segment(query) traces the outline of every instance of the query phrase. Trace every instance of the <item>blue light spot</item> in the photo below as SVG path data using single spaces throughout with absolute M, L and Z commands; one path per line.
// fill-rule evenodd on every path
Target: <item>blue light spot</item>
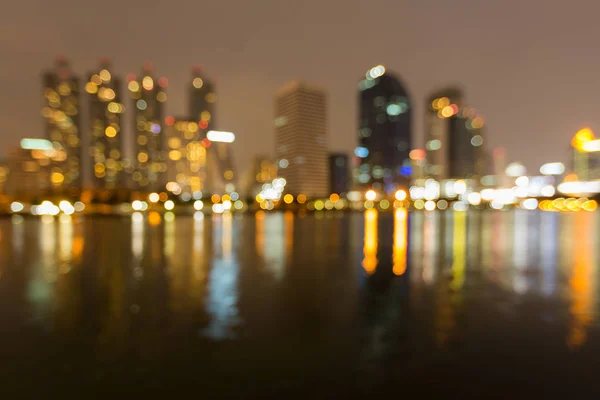
M 400 168 L 400 174 L 404 176 L 411 176 L 413 171 L 413 170 L 412 166 L 405 165 Z
M 358 157 L 362 158 L 366 158 L 369 154 L 369 152 L 367 148 L 363 147 L 357 147 L 354 152 L 354 154 Z

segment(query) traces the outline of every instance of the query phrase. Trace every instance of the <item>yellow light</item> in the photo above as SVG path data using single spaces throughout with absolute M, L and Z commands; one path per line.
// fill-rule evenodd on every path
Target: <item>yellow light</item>
M 210 121 L 211 117 L 211 113 L 207 111 L 203 111 L 201 114 L 201 120 L 208 121 Z
M 364 217 L 365 221 L 364 240 L 364 257 L 362 265 L 368 275 L 372 275 L 375 271 L 378 263 L 377 257 L 378 241 L 378 231 L 377 227 L 378 221 L 378 212 L 374 209 L 365 210 Z
M 151 193 L 148 197 L 150 202 L 155 203 L 157 203 L 160 199 L 160 197 L 158 193 Z
M 217 98 L 215 94 L 213 93 L 209 93 L 205 96 L 205 100 L 209 103 L 213 103 L 215 102 Z
M 170 147 L 173 149 L 179 149 L 181 146 L 181 142 L 180 138 L 174 137 L 173 137 L 168 140 L 169 147 Z
M 319 211 L 323 209 L 324 207 L 324 202 L 321 200 L 317 200 L 314 205 L 315 209 Z
M 436 99 L 432 101 L 431 106 L 433 109 L 438 110 L 439 108 L 439 99 Z
M 219 203 L 221 199 L 220 195 L 216 194 L 213 194 L 211 197 L 211 201 L 214 203 Z
M 195 133 L 196 132 L 198 131 L 198 124 L 195 122 L 192 122 L 188 123 L 188 130 Z
M 198 89 L 202 88 L 203 84 L 203 80 L 201 78 L 197 77 L 193 79 L 192 83 L 194 87 Z
M 144 163 L 148 161 L 148 154 L 144 152 L 139 152 L 137 158 L 140 163 Z
M 594 200 L 589 200 L 585 202 L 584 202 L 582 206 L 583 209 L 587 211 L 591 212 L 595 211 L 598 207 L 598 205 L 596 201 Z
M 108 126 L 107 128 L 106 126 L 105 132 L 106 136 L 111 138 L 116 136 L 117 134 L 117 133 L 116 129 L 112 126 Z
M 99 75 L 103 82 L 109 82 L 111 79 L 111 74 L 106 69 L 102 69 L 104 70 L 100 71 Z
M 105 171 L 105 165 L 101 163 L 96 163 L 94 166 L 94 170 L 96 173 L 97 174 L 103 174 Z
M 169 158 L 174 161 L 179 161 L 181 158 L 181 152 L 178 150 L 171 150 L 169 153 Z
M 51 180 L 52 184 L 57 185 L 61 185 L 64 181 L 64 175 L 61 173 L 57 172 L 53 172 L 51 175 Z
M 152 90 L 154 86 L 154 84 L 153 79 L 149 76 L 145 76 L 142 81 L 142 85 L 144 89 L 148 90 Z
M 404 190 L 401 189 L 395 192 L 395 196 L 396 200 L 400 201 L 404 201 L 407 197 L 407 192 Z
M 578 131 L 572 140 L 572 146 L 579 151 L 584 151 L 585 144 L 595 139 L 595 135 L 590 129 L 586 127 Z
M 135 92 L 139 91 L 140 87 L 138 83 L 139 82 L 134 81 L 130 81 L 128 84 L 128 89 L 133 92 Z
M 157 100 L 160 102 L 165 102 L 167 100 L 167 96 L 166 93 L 161 91 L 157 95 Z
M 303 204 L 305 203 L 307 199 L 305 195 L 303 194 L 299 194 L 297 197 L 297 201 L 299 204 Z
M 119 103 L 115 102 L 110 102 L 107 107 L 108 111 L 112 113 L 121 113 L 123 110 L 122 106 Z
M 233 171 L 229 170 L 228 170 L 224 172 L 224 177 L 226 180 L 230 180 L 233 179 L 234 175 Z
M 448 118 L 454 115 L 454 110 L 452 107 L 448 106 L 447 106 L 442 109 L 441 113 L 443 117 Z
M 102 80 L 100 76 L 98 74 L 94 74 L 91 78 L 90 80 L 95 84 L 97 85 L 101 85 L 102 84 Z
M 439 99 L 438 100 L 438 109 L 442 109 L 448 106 L 449 106 L 450 102 L 448 98 L 447 97 L 443 97 Z
M 368 190 L 365 194 L 365 198 L 369 201 L 373 201 L 376 199 L 377 195 L 377 193 L 373 190 Z
M 393 273 L 398 276 L 405 274 L 407 263 L 406 264 L 407 249 L 407 209 L 397 209 L 394 213 L 394 231 L 393 254 Z
M 332 194 L 331 194 L 329 198 L 331 202 L 336 203 L 340 200 L 340 196 L 338 194 L 334 193 Z
M 161 217 L 160 214 L 154 211 L 153 211 L 148 214 L 148 221 L 149 225 L 154 226 L 155 226 L 159 225 L 161 221 Z
M 286 194 L 283 199 L 286 204 L 290 204 L 292 203 L 294 199 L 293 195 L 289 194 Z
M 88 82 L 87 84 L 86 82 L 85 88 L 86 92 L 90 94 L 96 94 L 98 91 L 98 86 L 92 82 Z
M 171 200 L 167 200 L 164 204 L 164 208 L 169 211 L 173 210 L 175 205 L 173 201 Z

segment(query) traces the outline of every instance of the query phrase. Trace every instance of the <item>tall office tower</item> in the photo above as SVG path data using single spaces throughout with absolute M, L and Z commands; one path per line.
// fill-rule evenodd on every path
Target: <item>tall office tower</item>
M 215 105 L 217 98 L 214 85 L 202 72 L 201 67 L 195 67 L 192 74 L 192 78 L 189 90 L 189 119 L 198 122 L 201 133 L 204 137 L 207 131 L 217 129 L 215 115 Z
M 485 163 L 483 149 L 483 134 L 484 120 L 475 110 L 464 106 L 462 92 L 454 88 L 449 88 L 432 94 L 427 103 L 426 120 L 426 145 L 428 165 L 427 174 L 437 180 L 454 179 L 467 179 L 484 175 Z
M 200 134 L 197 122 L 182 118 L 175 118 L 169 115 L 165 119 L 165 130 L 168 142 L 168 177 L 167 190 L 177 195 L 180 195 L 184 200 L 188 200 L 192 198 L 200 198 L 201 192 L 204 188 L 204 184 L 206 179 L 206 147 L 209 141 L 200 139 Z
M 329 155 L 329 174 L 330 180 L 329 189 L 330 193 L 336 193 L 338 194 L 345 193 L 349 190 L 348 186 L 349 182 L 349 166 L 348 155 L 344 153 L 333 153 Z
M 327 138 L 326 95 L 324 91 L 300 81 L 292 81 L 283 86 L 277 93 L 275 103 L 276 158 L 279 169 L 279 175 L 287 180 L 286 191 L 295 195 L 303 194 L 309 197 L 320 197 L 328 194 L 329 184 Z
M 89 154 L 92 159 L 94 189 L 114 189 L 123 184 L 120 180 L 123 167 L 122 162 L 123 143 L 122 116 L 124 109 L 120 95 L 120 80 L 111 73 L 109 63 L 103 60 L 98 71 L 89 75 L 89 79 L 85 86 L 85 90 L 89 95 L 89 127 L 90 131 Z
M 43 73 L 43 99 L 42 114 L 44 118 L 46 137 L 52 142 L 53 146 L 59 153 L 65 155 L 64 159 L 56 160 L 53 167 L 56 179 L 54 190 L 62 191 L 70 189 L 81 189 L 81 146 L 79 80 L 70 70 L 67 60 L 62 57 L 57 57 L 55 68 Z
M 166 78 L 155 79 L 152 75 L 152 66 L 147 62 L 142 72 L 142 79 L 137 79 L 133 74 L 128 77 L 128 88 L 132 98 L 133 120 L 133 129 L 135 139 L 134 148 L 134 158 L 132 162 L 132 177 L 136 189 L 147 191 L 159 191 L 164 190 L 166 182 L 166 172 L 167 168 L 164 148 L 163 129 L 163 109 L 167 96 L 165 92 L 168 82 Z
M 204 185 L 207 193 L 218 194 L 230 193 L 236 190 L 236 186 L 237 178 L 234 171 L 232 144 L 235 139 L 235 135 L 230 132 L 226 132 L 210 130 L 207 134 L 206 140 L 203 139 L 207 146 L 207 178 Z
M 356 185 L 364 188 L 371 187 L 377 190 L 394 191 L 399 186 L 407 186 L 412 170 L 409 155 L 412 146 L 411 133 L 412 107 L 407 91 L 401 81 L 380 65 L 367 71 L 365 79 L 359 83 L 359 145 L 355 150 L 355 155 L 359 158 L 360 164 L 354 172 Z

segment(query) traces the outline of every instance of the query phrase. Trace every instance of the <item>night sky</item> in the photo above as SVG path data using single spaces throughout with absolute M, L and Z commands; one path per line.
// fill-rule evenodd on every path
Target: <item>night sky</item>
M 299 77 L 324 87 L 329 93 L 329 147 L 351 153 L 357 142 L 357 83 L 368 68 L 381 63 L 401 77 L 413 98 L 416 125 L 413 130 L 416 145 L 422 146 L 424 101 L 429 91 L 454 83 L 463 86 L 468 104 L 480 110 L 487 120 L 487 148 L 506 146 L 509 160 L 521 160 L 529 169 L 537 169 L 542 162 L 557 160 L 567 161 L 569 140 L 575 131 L 586 125 L 600 132 L 600 78 L 599 23 L 600 1 L 552 0 L 464 0 L 444 1 L 422 0 L 314 0 L 290 1 L 274 0 L 166 1 L 130 0 L 93 2 L 76 0 L 30 0 L 5 2 L 0 17 L 0 156 L 23 137 L 42 136 L 41 105 L 41 70 L 51 66 L 58 52 L 65 55 L 80 76 L 96 68 L 100 57 L 109 57 L 117 74 L 138 73 L 145 59 L 153 62 L 157 76 L 169 77 L 167 114 L 184 115 L 187 100 L 184 90 L 189 80 L 191 66 L 200 63 L 217 84 L 219 129 L 237 133 L 235 149 L 237 168 L 246 168 L 252 154 L 273 154 L 273 94 L 285 81 Z

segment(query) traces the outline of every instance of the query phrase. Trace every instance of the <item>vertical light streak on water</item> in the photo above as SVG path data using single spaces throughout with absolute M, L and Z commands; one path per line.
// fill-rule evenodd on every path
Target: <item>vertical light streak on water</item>
M 407 265 L 407 210 L 403 208 L 399 208 L 394 211 L 394 227 L 393 250 L 393 273 L 396 275 L 402 275 L 405 273 Z
M 255 213 L 255 245 L 257 254 L 260 258 L 264 258 L 265 234 L 265 211 L 260 210 Z
M 362 265 L 367 275 L 372 275 L 376 270 L 378 262 L 377 256 L 378 242 L 378 212 L 374 209 L 369 209 L 364 212 L 365 225 L 364 232 L 364 245 L 363 252 L 364 256 Z
M 193 239 L 191 260 L 194 276 L 196 280 L 203 280 L 205 275 L 204 270 L 204 214 L 199 211 L 194 214 L 194 218 Z
M 409 237 L 409 241 L 408 251 L 411 255 L 407 258 L 411 261 L 409 267 L 411 270 L 411 280 L 417 282 L 422 280 L 423 267 L 425 254 L 424 253 L 424 213 L 412 212 L 407 216 L 409 228 L 408 231 Z
M 232 250 L 233 236 L 233 220 L 230 213 L 225 213 L 220 216 L 214 216 L 215 229 L 213 230 L 214 240 L 213 244 L 215 249 L 212 267 L 209 277 L 208 287 L 208 296 L 206 304 L 206 311 L 211 317 L 209 325 L 205 331 L 206 335 L 214 339 L 225 339 L 235 337 L 234 329 L 239 322 L 238 304 L 238 296 L 239 264 L 237 258 Z
M 423 225 L 423 264 L 422 279 L 426 284 L 430 285 L 434 282 L 436 277 L 437 265 L 436 261 L 438 260 L 440 243 L 440 231 L 439 233 L 440 225 L 439 221 L 440 219 L 440 213 L 425 213 L 425 221 Z
M 72 269 L 73 246 L 74 241 L 73 226 L 73 222 L 71 216 L 64 214 L 60 216 L 59 223 L 59 233 L 58 237 L 59 241 L 58 249 L 59 271 L 61 273 L 67 273 Z
M 284 215 L 281 213 L 270 213 L 265 216 L 264 223 L 264 235 L 266 239 L 262 240 L 264 247 L 262 253 L 264 256 L 266 269 L 269 271 L 276 280 L 281 280 L 285 274 L 285 244 L 286 244 Z
M 145 226 L 143 214 L 136 212 L 132 214 L 131 231 L 131 246 L 133 258 L 131 267 L 135 278 L 137 279 L 141 279 L 143 275 L 143 270 L 141 267 L 141 263 L 144 253 Z
M 467 212 L 463 211 L 454 211 L 453 247 L 452 256 L 453 261 L 452 264 L 452 280 L 450 284 L 451 289 L 455 291 L 460 291 L 464 285 L 466 269 L 466 256 L 467 234 Z
M 541 228 L 539 236 L 540 248 L 540 262 L 542 275 L 541 292 L 548 297 L 554 294 L 556 287 L 557 266 L 558 256 L 558 240 L 559 236 L 558 227 L 558 213 L 548 212 L 543 212 L 540 217 L 541 221 Z
M 292 211 L 286 211 L 284 215 L 285 227 L 285 247 L 286 261 L 287 265 L 291 265 L 293 258 L 294 231 L 294 215 Z
M 530 212 L 523 210 L 515 210 L 514 213 L 513 250 L 513 264 L 514 268 L 513 273 L 513 290 L 519 294 L 525 294 L 528 290 L 528 281 L 526 277 L 526 270 L 528 266 L 528 250 L 529 220 Z
M 592 253 L 595 240 L 595 229 L 592 231 L 592 219 L 590 215 L 584 212 L 579 212 L 574 216 L 575 220 L 575 235 L 572 239 L 573 247 L 573 261 L 569 285 L 571 300 L 570 312 L 571 316 L 569 331 L 566 342 L 571 349 L 576 349 L 582 346 L 586 342 L 588 328 L 593 320 L 594 295 L 593 290 L 596 277 L 597 266 L 593 265 L 593 258 Z

